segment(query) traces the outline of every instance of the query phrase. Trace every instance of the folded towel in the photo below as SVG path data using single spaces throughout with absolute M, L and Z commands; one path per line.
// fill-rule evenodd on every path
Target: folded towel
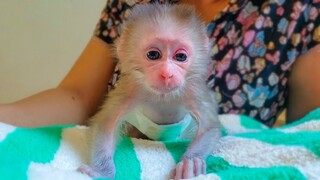
M 238 115 L 221 115 L 220 119 L 224 127 L 224 135 L 221 139 L 212 153 L 207 159 L 207 174 L 192 179 L 295 179 L 320 179 L 320 108 L 313 111 L 295 123 L 276 128 L 269 128 L 246 116 Z M 52 180 L 69 179 L 86 180 L 93 179 L 76 171 L 81 164 L 88 163 L 89 151 L 85 136 L 88 131 L 88 127 L 71 125 L 65 126 L 55 126 L 36 128 L 19 128 L 6 124 L 0 123 L 0 180 L 11 179 Z M 117 171 L 115 179 L 138 179 L 155 180 L 168 179 L 170 173 L 188 146 L 189 142 L 184 140 L 162 142 L 123 137 L 118 143 L 115 154 L 115 162 Z

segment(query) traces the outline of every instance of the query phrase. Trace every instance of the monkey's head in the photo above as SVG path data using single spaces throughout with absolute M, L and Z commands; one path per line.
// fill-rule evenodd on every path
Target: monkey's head
M 158 4 L 154 5 L 146 4 L 144 5 L 136 5 L 132 10 L 127 20 L 124 24 L 121 35 L 116 48 L 121 66 L 122 73 L 144 89 L 150 92 L 158 94 L 183 93 L 187 86 L 192 86 L 205 81 L 205 75 L 210 58 L 209 41 L 206 32 L 206 27 L 198 18 L 193 7 L 184 5 L 164 5 Z

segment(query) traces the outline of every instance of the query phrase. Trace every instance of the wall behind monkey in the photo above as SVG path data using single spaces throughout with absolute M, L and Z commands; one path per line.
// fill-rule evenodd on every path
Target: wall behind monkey
M 59 83 L 69 70 L 82 51 L 92 34 L 101 12 L 106 2 L 105 0 L 0 0 L 0 104 L 6 103 L 20 99 L 46 89 L 54 87 Z

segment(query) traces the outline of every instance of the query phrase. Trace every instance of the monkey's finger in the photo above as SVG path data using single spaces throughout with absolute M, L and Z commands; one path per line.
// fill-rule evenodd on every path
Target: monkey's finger
M 183 174 L 182 178 L 189 178 L 194 177 L 194 164 L 192 159 L 190 160 L 191 159 L 186 159 L 184 160 L 183 161 L 183 165 L 184 163 L 183 170 Z
M 171 170 L 170 175 L 170 180 L 174 180 L 174 179 L 176 175 L 176 166 L 175 168 Z
M 183 179 L 182 178 L 182 172 L 183 166 L 183 162 L 179 162 L 176 167 L 174 171 L 174 177 L 173 175 L 174 179 L 175 180 Z
M 203 162 L 204 164 L 203 160 L 202 160 L 198 158 L 193 158 L 194 168 L 194 176 L 197 176 L 201 174 L 204 174 L 203 169 Z
M 96 172 L 89 166 L 85 165 L 81 165 L 78 169 L 77 167 L 77 171 L 83 174 L 86 174 L 91 177 L 99 177 L 100 175 L 100 174 Z
M 206 174 L 206 161 L 204 160 L 202 160 L 203 164 L 202 162 L 202 171 L 203 173 L 201 174 Z

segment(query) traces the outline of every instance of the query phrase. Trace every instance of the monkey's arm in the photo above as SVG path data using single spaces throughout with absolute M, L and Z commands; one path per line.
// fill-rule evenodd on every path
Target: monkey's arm
M 91 161 L 90 166 L 84 166 L 79 169 L 79 171 L 83 172 L 93 177 L 104 177 L 113 178 L 115 174 L 115 168 L 113 158 L 115 148 L 119 132 L 118 125 L 120 125 L 122 117 L 132 108 L 133 103 L 135 99 L 131 96 L 135 91 L 120 86 L 124 84 L 121 80 L 119 82 L 118 88 L 111 92 L 104 105 L 100 111 L 91 119 L 90 133 L 89 141 L 91 144 Z
M 108 82 L 112 75 L 114 67 L 114 61 L 111 56 L 110 47 L 104 42 L 96 37 L 92 37 L 92 38 L 75 64 L 72 69 L 58 87 L 41 92 L 29 97 L 10 104 L 0 105 L 0 121 L 17 126 L 30 127 L 34 127 L 58 124 L 85 124 L 88 118 L 95 113 L 107 91 L 106 83 Z
M 217 143 L 221 136 L 221 125 L 218 119 L 217 106 L 213 93 L 207 88 L 203 86 L 203 90 L 195 96 L 191 96 L 191 102 L 189 107 L 194 117 L 198 122 L 198 130 L 196 135 L 194 139 L 185 153 L 178 164 L 174 172 L 175 179 L 188 178 L 194 177 L 206 173 L 206 169 L 205 160 L 207 156 L 211 153 L 214 147 Z

